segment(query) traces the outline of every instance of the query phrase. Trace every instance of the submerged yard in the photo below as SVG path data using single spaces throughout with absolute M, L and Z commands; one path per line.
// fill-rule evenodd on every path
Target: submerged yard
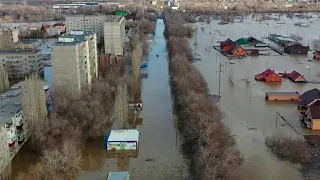
M 248 57 L 234 60 L 235 64 L 229 64 L 229 59 L 216 50 L 211 46 L 217 46 L 219 41 L 223 41 L 229 38 L 234 41 L 242 37 L 249 37 L 251 36 L 270 44 L 272 43 L 264 38 L 270 33 L 275 33 L 287 36 L 291 34 L 297 34 L 303 38 L 302 42 L 308 44 L 312 47 L 311 42 L 315 39 L 319 39 L 320 23 L 316 15 L 309 19 L 288 18 L 274 13 L 271 17 L 278 20 L 266 20 L 259 22 L 260 16 L 244 16 L 244 18 L 235 19 L 235 23 L 223 25 L 218 25 L 219 20 L 214 20 L 210 23 L 198 22 L 196 26 L 198 30 L 196 34 L 197 38 L 190 39 L 190 43 L 193 47 L 195 55 L 202 60 L 193 63 L 201 72 L 207 81 L 211 94 L 218 95 L 219 87 L 221 88 L 221 97 L 219 105 L 223 113 L 226 115 L 223 121 L 231 130 L 232 134 L 235 136 L 238 148 L 243 153 L 245 158 L 244 165 L 240 170 L 244 179 L 259 179 L 263 180 L 274 179 L 295 179 L 293 180 L 303 179 L 298 167 L 279 160 L 268 152 L 264 144 L 265 138 L 275 133 L 279 133 L 293 137 L 304 138 L 296 133 L 293 129 L 280 118 L 279 114 L 284 117 L 300 135 L 320 134 L 320 131 L 312 131 L 304 128 L 299 121 L 300 112 L 297 110 L 297 102 L 270 102 L 265 101 L 265 92 L 282 91 L 297 91 L 301 93 L 314 88 L 318 88 L 319 84 L 308 83 L 306 84 L 300 84 L 294 83 L 287 79 L 283 79 L 282 83 L 268 83 L 255 81 L 254 75 L 260 73 L 269 68 L 279 73 L 286 71 L 289 72 L 295 70 L 304 75 L 309 80 L 319 79 L 320 61 L 307 61 L 312 59 L 312 51 L 309 52 L 308 56 L 296 56 L 286 55 Z M 297 22 L 309 22 L 311 27 L 298 27 L 293 24 Z M 220 85 L 219 85 L 219 65 L 221 61 L 221 74 Z M 198 45 L 194 46 L 194 39 L 197 39 Z

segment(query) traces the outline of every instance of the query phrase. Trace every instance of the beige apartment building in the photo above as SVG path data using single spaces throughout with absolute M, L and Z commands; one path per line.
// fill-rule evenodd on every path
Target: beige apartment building
M 18 34 L 19 36 L 19 31 L 18 29 L 14 29 L 10 28 L 12 29 L 0 29 L 0 49 L 3 50 L 13 49 L 14 47 L 14 43 L 18 42 L 19 41 Z
M 60 36 L 59 41 L 54 44 L 53 49 L 51 53 L 51 57 L 53 74 L 53 78 L 54 88 L 67 88 L 71 92 L 81 92 L 81 91 L 91 87 L 91 82 L 98 78 L 98 68 L 97 45 L 97 41 L 96 34 L 91 31 L 84 31 L 78 30 L 76 31 L 71 31 L 67 34 Z
M 122 16 L 117 16 L 109 15 L 111 16 L 106 16 L 106 20 L 104 23 L 104 38 L 105 52 L 106 54 L 117 55 L 124 55 L 124 46 L 125 30 L 125 26 L 124 17 Z
M 34 73 L 42 76 L 44 71 L 43 68 L 43 63 L 42 52 L 39 48 L 38 50 L 0 50 L 0 69 L 6 69 L 8 72 L 10 78 L 21 78 L 23 77 Z
M 92 31 L 96 33 L 97 38 L 97 42 L 100 43 L 100 42 L 103 38 L 103 25 L 106 19 L 106 16 L 104 15 L 75 15 L 73 16 L 67 16 L 66 19 L 66 29 L 67 33 L 71 32 L 71 31 L 75 30 Z

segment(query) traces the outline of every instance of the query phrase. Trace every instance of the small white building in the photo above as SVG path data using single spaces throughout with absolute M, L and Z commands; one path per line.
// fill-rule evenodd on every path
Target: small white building
M 139 137 L 140 133 L 138 129 L 127 129 L 125 130 L 111 130 L 108 135 L 105 139 L 106 145 L 105 149 L 108 150 L 136 150 L 137 152 L 139 145 Z
M 121 171 L 119 172 L 109 172 L 108 175 L 107 180 L 129 180 L 130 178 L 128 171 Z

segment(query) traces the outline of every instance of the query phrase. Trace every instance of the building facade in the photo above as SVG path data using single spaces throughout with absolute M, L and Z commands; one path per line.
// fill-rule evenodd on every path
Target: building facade
M 42 52 L 39 48 L 38 50 L 0 50 L 0 68 L 5 69 L 7 70 L 10 78 L 21 78 L 28 75 L 33 74 L 38 74 L 42 76 L 44 71 L 43 67 L 43 63 Z
M 60 36 L 60 32 L 61 34 L 59 27 L 51 26 L 47 28 L 46 29 L 46 33 L 49 37 L 56 36 L 56 37 Z
M 71 31 L 67 34 L 63 35 L 59 38 L 59 41 L 54 44 L 51 54 L 52 67 L 53 71 L 53 78 L 54 88 L 65 88 L 67 87 L 70 92 L 80 92 L 88 88 L 90 89 L 92 81 L 98 77 L 98 68 L 97 45 L 97 40 L 95 32 L 81 31 L 77 31 Z
M 0 49 L 3 50 L 13 49 L 14 48 L 14 44 L 19 41 L 18 34 L 19 36 L 19 30 L 17 29 L 0 29 Z
M 1 103 L 0 110 L 1 108 L 0 115 L 0 154 L 1 152 L 0 161 L 0 174 L 5 170 L 7 166 L 23 145 L 26 140 L 28 139 L 29 135 L 27 127 L 28 123 L 24 117 L 23 119 L 23 112 L 21 104 L 21 90 L 23 81 L 22 81 L 12 86 L 9 90 L 4 93 L 0 94 L 0 105 Z M 48 86 L 46 84 L 44 87 L 44 91 L 46 91 Z
M 97 37 L 97 42 L 100 43 L 103 38 L 104 34 L 103 33 L 103 26 L 106 19 L 106 16 L 104 15 L 77 15 L 73 16 L 67 16 L 66 19 L 66 33 L 69 33 L 74 30 L 91 31 L 95 32 Z
M 124 17 L 122 16 L 115 16 L 109 15 L 111 16 L 105 16 L 107 17 L 105 22 L 104 25 L 104 38 L 105 52 L 106 54 L 117 55 L 124 55 L 124 44 L 125 32 L 125 28 Z

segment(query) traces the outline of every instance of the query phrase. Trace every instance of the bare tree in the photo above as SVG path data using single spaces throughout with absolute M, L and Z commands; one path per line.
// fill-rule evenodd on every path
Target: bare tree
M 119 84 L 117 88 L 117 92 L 115 100 L 115 112 L 118 124 L 118 128 L 121 129 L 127 128 L 128 122 L 128 115 L 129 111 L 128 106 L 128 90 L 126 82 L 121 84 Z
M 77 144 L 72 140 L 66 140 L 63 142 L 63 146 L 59 149 L 51 150 L 46 150 L 43 152 L 43 156 L 41 159 L 41 163 L 43 166 L 44 171 L 43 178 L 43 179 L 48 180 L 52 180 L 71 179 L 69 180 L 77 179 L 77 176 L 80 171 L 81 160 L 81 156 L 82 154 Z
M 8 75 L 8 72 L 4 69 L 0 69 L 0 93 L 2 93 L 8 90 L 10 87 Z
M 134 78 L 136 82 L 139 82 L 140 80 L 140 68 L 141 62 L 143 55 L 142 49 L 141 47 L 141 43 L 140 43 L 138 35 L 137 34 L 135 38 L 137 39 L 134 45 L 134 48 L 132 52 L 132 73 Z
M 35 146 L 36 144 L 35 130 L 42 124 L 43 124 L 47 116 L 46 97 L 45 93 L 43 89 L 43 82 L 38 75 L 32 75 L 28 77 L 27 77 L 24 82 L 21 89 L 22 96 L 21 97 L 21 102 L 23 113 L 25 123 L 27 128 L 26 130 L 29 135 L 31 135 L 31 141 Z

